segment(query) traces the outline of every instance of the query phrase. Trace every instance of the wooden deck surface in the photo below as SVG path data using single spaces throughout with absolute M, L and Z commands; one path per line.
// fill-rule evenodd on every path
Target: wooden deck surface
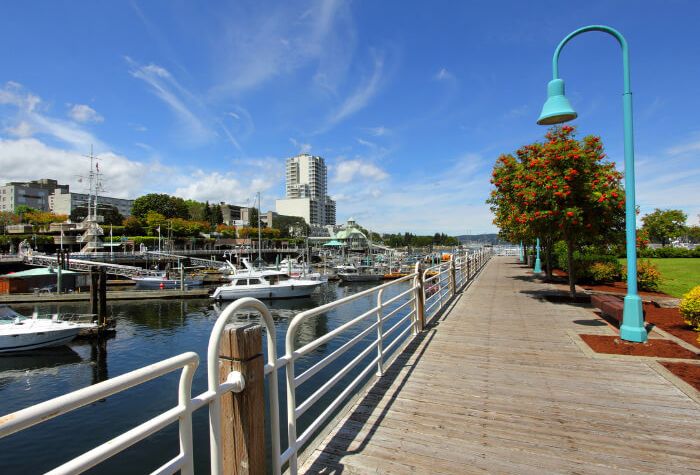
M 583 349 L 576 333 L 614 334 L 613 330 L 598 318 L 590 308 L 547 302 L 536 297 L 552 286 L 532 280 L 529 273 L 511 257 L 493 258 L 476 282 L 457 298 L 454 308 L 417 339 L 316 448 L 299 471 L 303 473 L 448 473 L 537 473 L 700 473 L 700 405 L 696 394 L 687 395 L 658 372 L 652 360 L 596 357 Z

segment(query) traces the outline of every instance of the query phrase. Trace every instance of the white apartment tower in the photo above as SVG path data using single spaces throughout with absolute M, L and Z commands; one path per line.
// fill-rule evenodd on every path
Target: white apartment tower
M 327 194 L 327 169 L 323 157 L 302 154 L 287 159 L 286 166 L 286 198 L 275 202 L 277 214 L 303 217 L 310 226 L 335 225 L 335 203 Z

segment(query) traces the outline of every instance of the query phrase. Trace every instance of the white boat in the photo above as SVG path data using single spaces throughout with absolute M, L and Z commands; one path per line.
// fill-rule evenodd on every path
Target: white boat
M 60 320 L 57 316 L 50 318 L 29 318 L 19 314 L 6 305 L 0 305 L 0 353 L 7 353 L 31 350 L 48 347 L 62 346 L 74 339 L 82 329 L 96 327 L 96 323 L 77 323 Z
M 310 296 L 314 289 L 323 283 L 318 280 L 292 279 L 286 273 L 274 270 L 250 271 L 231 276 L 231 283 L 218 287 L 211 296 L 217 300 L 231 300 L 246 297 L 250 297 L 262 299 L 274 299 Z
M 180 279 L 172 279 L 164 274 L 159 276 L 132 277 L 132 280 L 136 282 L 137 287 L 143 289 L 175 289 L 180 288 Z M 203 283 L 203 277 L 185 277 L 184 284 L 187 287 L 201 286 Z

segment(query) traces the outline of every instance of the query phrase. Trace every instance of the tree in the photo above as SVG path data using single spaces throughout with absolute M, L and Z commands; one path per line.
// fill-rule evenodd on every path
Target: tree
M 36 225 L 46 225 L 55 222 L 63 222 L 67 220 L 69 216 L 63 215 L 57 215 L 53 213 L 49 212 L 35 210 L 27 212 L 24 216 L 24 221 L 31 224 Z
M 692 226 L 688 227 L 687 232 L 688 239 L 692 242 L 697 244 L 700 243 L 700 226 L 694 225 L 696 226 Z
M 117 226 L 122 224 L 124 220 L 124 216 L 120 213 L 116 207 L 109 205 L 99 205 L 98 212 L 99 215 L 103 216 L 105 225 L 113 225 Z M 87 206 L 78 206 L 71 211 L 70 218 L 72 222 L 79 222 L 84 220 L 88 213 L 88 209 Z
M 160 194 L 152 193 L 137 198 L 132 205 L 132 215 L 142 220 L 144 219 L 149 211 L 153 211 L 167 218 L 173 218 L 177 217 L 185 219 L 189 219 L 189 210 L 185 201 L 181 198 L 172 196 L 165 194 Z
M 144 230 L 140 220 L 134 216 L 131 216 L 125 219 L 124 219 L 122 223 L 124 227 L 124 233 L 128 236 L 141 236 L 144 234 Z
M 624 228 L 624 192 L 621 184 L 622 174 L 615 169 L 614 164 L 604 160 L 603 147 L 599 137 L 589 135 L 579 142 L 574 135 L 574 127 L 565 126 L 551 128 L 545 136 L 546 142 L 526 145 L 516 151 L 516 156 L 501 155 L 494 166 L 492 182 L 495 187 L 488 201 L 492 206 L 495 216 L 494 223 L 498 225 L 502 236 L 512 242 L 524 241 L 531 242 L 539 236 L 549 248 L 559 239 L 566 242 L 571 296 L 575 296 L 575 271 L 573 257 L 576 246 L 619 240 Z
M 665 246 L 672 240 L 682 235 L 686 229 L 685 225 L 687 216 L 683 211 L 670 209 L 666 210 L 657 209 L 653 212 L 642 217 L 643 227 L 647 232 L 650 240 L 653 242 L 660 243 Z
M 249 208 L 249 213 L 248 217 L 249 221 L 249 226 L 256 227 L 257 229 L 258 223 L 258 209 L 254 207 L 250 207 L 252 208 Z M 261 226 L 263 226 L 263 224 L 261 221 Z
M 194 200 L 189 199 L 184 201 L 188 209 L 188 216 L 190 220 L 199 221 L 206 221 L 204 212 L 205 204 L 201 202 Z
M 300 237 L 307 236 L 310 230 L 310 228 L 303 217 L 280 215 L 275 215 L 272 220 L 271 227 L 279 230 L 281 238 Z M 253 225 L 257 226 L 257 220 Z

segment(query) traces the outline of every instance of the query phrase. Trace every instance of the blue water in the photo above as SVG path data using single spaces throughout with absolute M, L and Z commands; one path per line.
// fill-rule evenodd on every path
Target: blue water
M 74 342 L 70 346 L 25 356 L 0 356 L 0 415 L 5 414 L 187 351 L 194 351 L 200 355 L 201 362 L 194 379 L 193 396 L 206 390 L 206 349 L 211 329 L 221 309 L 206 299 L 192 300 L 167 300 L 109 303 L 108 311 L 117 321 L 117 335 L 102 345 L 86 342 Z M 176 405 L 176 392 L 179 373 L 173 373 L 0 440 L 0 474 L 42 473 L 90 449 Z M 174 424 L 94 468 L 91 472 L 103 474 L 146 473 L 155 469 L 178 453 L 177 424 Z M 284 337 L 288 323 L 297 313 L 369 288 L 372 284 L 347 285 L 330 283 L 319 287 L 310 298 L 268 301 L 275 321 L 279 355 L 283 354 Z M 377 298 L 373 295 L 310 319 L 302 325 L 298 339 L 300 346 L 328 332 L 374 306 Z M 209 473 L 208 414 L 205 407 L 194 415 L 195 465 L 197 473 Z M 297 389 L 297 405 L 365 347 L 370 336 Z M 311 354 L 295 363 L 297 375 L 371 324 L 371 318 L 352 331 L 319 347 Z M 374 356 L 374 351 L 333 390 L 300 419 L 298 435 L 330 400 L 342 390 Z M 88 312 L 87 303 L 12 307 L 21 313 Z M 280 400 L 281 426 L 286 428 L 285 415 L 286 403 L 283 396 Z M 408 306 L 383 325 L 386 330 L 408 310 Z M 389 298 L 408 287 L 401 284 L 386 292 Z M 257 315 L 239 315 L 237 320 L 259 322 Z M 280 393 L 284 393 L 284 371 L 279 371 Z M 282 448 L 286 448 L 286 436 L 283 429 Z

